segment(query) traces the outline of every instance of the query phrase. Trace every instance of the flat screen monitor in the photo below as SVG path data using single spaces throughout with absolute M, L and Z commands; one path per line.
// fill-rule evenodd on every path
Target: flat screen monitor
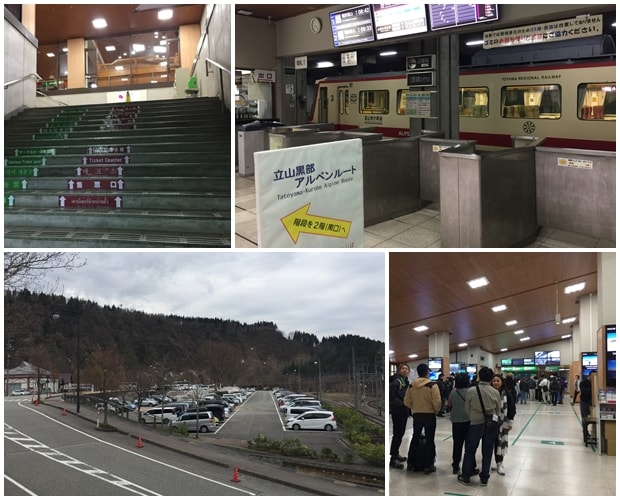
M 494 21 L 499 19 L 497 4 L 430 4 L 429 9 L 430 28 L 432 31 L 485 22 Z
M 524 359 L 522 358 L 513 358 L 512 361 L 512 365 L 515 366 L 524 366 Z
M 547 360 L 547 351 L 535 351 L 535 358 L 534 358 L 536 367 L 537 366 L 546 366 Z
M 593 371 L 597 371 L 598 367 L 598 361 L 596 352 L 581 352 L 582 375 L 587 376 Z
M 428 363 L 429 368 L 432 372 L 434 370 L 437 371 L 441 371 L 442 369 L 442 358 L 429 358 Z
M 424 33 L 428 31 L 425 6 L 421 3 L 411 3 L 407 4 L 374 4 L 372 5 L 376 39 L 380 40 L 420 33 Z
M 454 373 L 465 372 L 465 364 L 463 363 L 450 363 L 449 367 L 450 371 L 450 373 Z
M 508 366 L 506 367 L 512 366 L 512 359 L 510 358 L 505 358 L 501 359 L 501 366 Z
M 615 325 L 606 325 L 606 348 L 607 352 L 616 352 L 616 330 Z
M 466 369 L 467 373 L 473 374 L 475 375 L 477 371 L 477 367 L 474 363 L 473 365 L 468 365 Z
M 440 372 L 438 371 L 431 371 L 429 375 L 429 379 L 432 381 L 437 381 Z
M 616 325 L 605 325 L 606 335 L 606 386 L 609 388 L 616 386 Z
M 524 366 L 534 366 L 535 364 L 535 360 L 532 358 L 524 358 Z
M 372 16 L 372 9 L 370 5 L 360 5 L 330 13 L 330 21 L 332 32 L 333 43 L 334 47 L 338 47 L 375 41 L 375 35 Z

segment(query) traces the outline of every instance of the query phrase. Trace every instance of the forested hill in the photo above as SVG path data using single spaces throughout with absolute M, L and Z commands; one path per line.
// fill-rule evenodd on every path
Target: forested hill
M 349 332 L 321 339 L 311 333 L 301 332 L 281 332 L 275 323 L 267 321 L 251 324 L 241 323 L 232 319 L 210 318 L 193 318 L 147 313 L 52 295 L 21 291 L 5 293 L 5 368 L 11 368 L 24 360 L 58 373 L 70 373 L 76 360 L 76 338 L 79 327 L 81 351 L 81 367 L 88 367 L 89 354 L 102 349 L 117 351 L 127 372 L 137 372 L 156 365 L 178 380 L 210 380 L 214 368 L 228 367 L 229 374 L 223 377 L 227 382 L 241 385 L 280 384 L 287 377 L 315 376 L 318 365 L 324 375 L 351 374 L 353 369 L 379 373 L 383 369 L 384 343 L 361 337 Z

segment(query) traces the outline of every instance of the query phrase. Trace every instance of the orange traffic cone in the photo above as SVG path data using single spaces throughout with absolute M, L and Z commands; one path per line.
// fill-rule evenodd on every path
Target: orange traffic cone
M 62 416 L 66 416 L 67 414 L 66 408 L 63 408 L 62 415 Z
M 37 398 L 35 401 L 35 406 L 39 406 L 39 401 Z
M 233 482 L 240 482 L 239 475 L 238 467 L 234 467 L 233 472 L 233 476 L 231 480 Z
M 142 440 L 141 436 L 138 437 L 137 446 L 138 448 L 142 448 L 143 447 Z

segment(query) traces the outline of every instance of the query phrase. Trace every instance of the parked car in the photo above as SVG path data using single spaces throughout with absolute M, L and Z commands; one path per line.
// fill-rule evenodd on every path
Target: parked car
M 200 433 L 213 432 L 216 430 L 216 426 L 214 416 L 211 412 L 202 411 L 198 413 L 198 418 L 195 412 L 184 413 L 171 422 L 171 427 L 178 427 L 185 424 L 190 432 L 196 432 L 196 428 Z
M 17 396 L 30 395 L 32 394 L 31 391 L 30 391 L 26 389 L 15 389 L 17 390 L 13 390 L 11 394 L 13 396 Z
M 285 413 L 287 408 L 296 407 L 321 407 L 320 401 L 313 399 L 300 398 L 280 407 L 280 411 Z
M 221 405 L 213 404 L 209 404 L 207 405 L 201 405 L 200 411 L 208 411 L 213 413 L 214 417 L 221 421 L 222 421 L 229 417 L 229 409 Z
M 148 398 L 144 398 L 141 402 L 141 406 L 147 406 L 151 407 L 153 406 L 157 406 L 161 404 L 160 401 L 150 397 L 146 397 Z M 136 398 L 133 403 L 138 404 L 138 400 Z
M 144 424 L 147 423 L 162 423 L 167 424 L 176 419 L 178 415 L 178 410 L 173 407 L 165 407 L 163 408 L 159 407 L 150 409 L 142 413 L 140 417 L 140 422 Z
M 322 408 L 318 408 L 313 406 L 306 407 L 287 407 L 284 415 L 285 421 L 289 421 L 296 418 L 304 413 L 315 410 L 322 410 Z
M 337 423 L 333 412 L 322 410 L 314 410 L 312 411 L 308 411 L 298 416 L 286 424 L 286 429 L 299 430 L 309 430 L 317 429 L 329 431 L 337 429 Z

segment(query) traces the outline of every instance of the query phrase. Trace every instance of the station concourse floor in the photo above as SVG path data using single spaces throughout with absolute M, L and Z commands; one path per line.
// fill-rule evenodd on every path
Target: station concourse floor
M 509 434 L 509 448 L 504 460 L 505 476 L 498 475 L 496 471 L 491 470 L 488 486 L 482 487 L 478 476 L 471 476 L 471 485 L 467 486 L 459 483 L 451 468 L 452 454 L 451 423 L 448 416 L 438 419 L 435 439 L 436 449 L 436 472 L 427 474 L 405 470 L 388 469 L 389 496 L 452 496 L 473 495 L 496 496 L 616 496 L 616 456 L 598 455 L 595 445 L 584 446 L 579 405 L 571 406 L 566 396 L 563 404 L 555 406 L 534 402 L 518 405 L 513 427 Z M 400 450 L 401 456 L 406 456 L 412 434 L 412 420 L 409 420 Z M 478 467 L 482 463 L 480 446 L 476 455 Z M 389 437 L 391 441 L 392 432 L 390 419 Z M 496 464 L 493 458 L 492 467 Z
M 440 233 L 440 217 L 439 208 L 435 203 L 415 212 L 365 228 L 365 248 L 441 248 Z M 253 176 L 240 176 L 237 171 L 235 178 L 235 248 L 257 248 L 256 202 L 255 181 Z M 597 239 L 580 234 L 568 232 L 551 228 L 543 227 L 535 241 L 526 247 L 531 248 L 616 248 L 615 242 Z

